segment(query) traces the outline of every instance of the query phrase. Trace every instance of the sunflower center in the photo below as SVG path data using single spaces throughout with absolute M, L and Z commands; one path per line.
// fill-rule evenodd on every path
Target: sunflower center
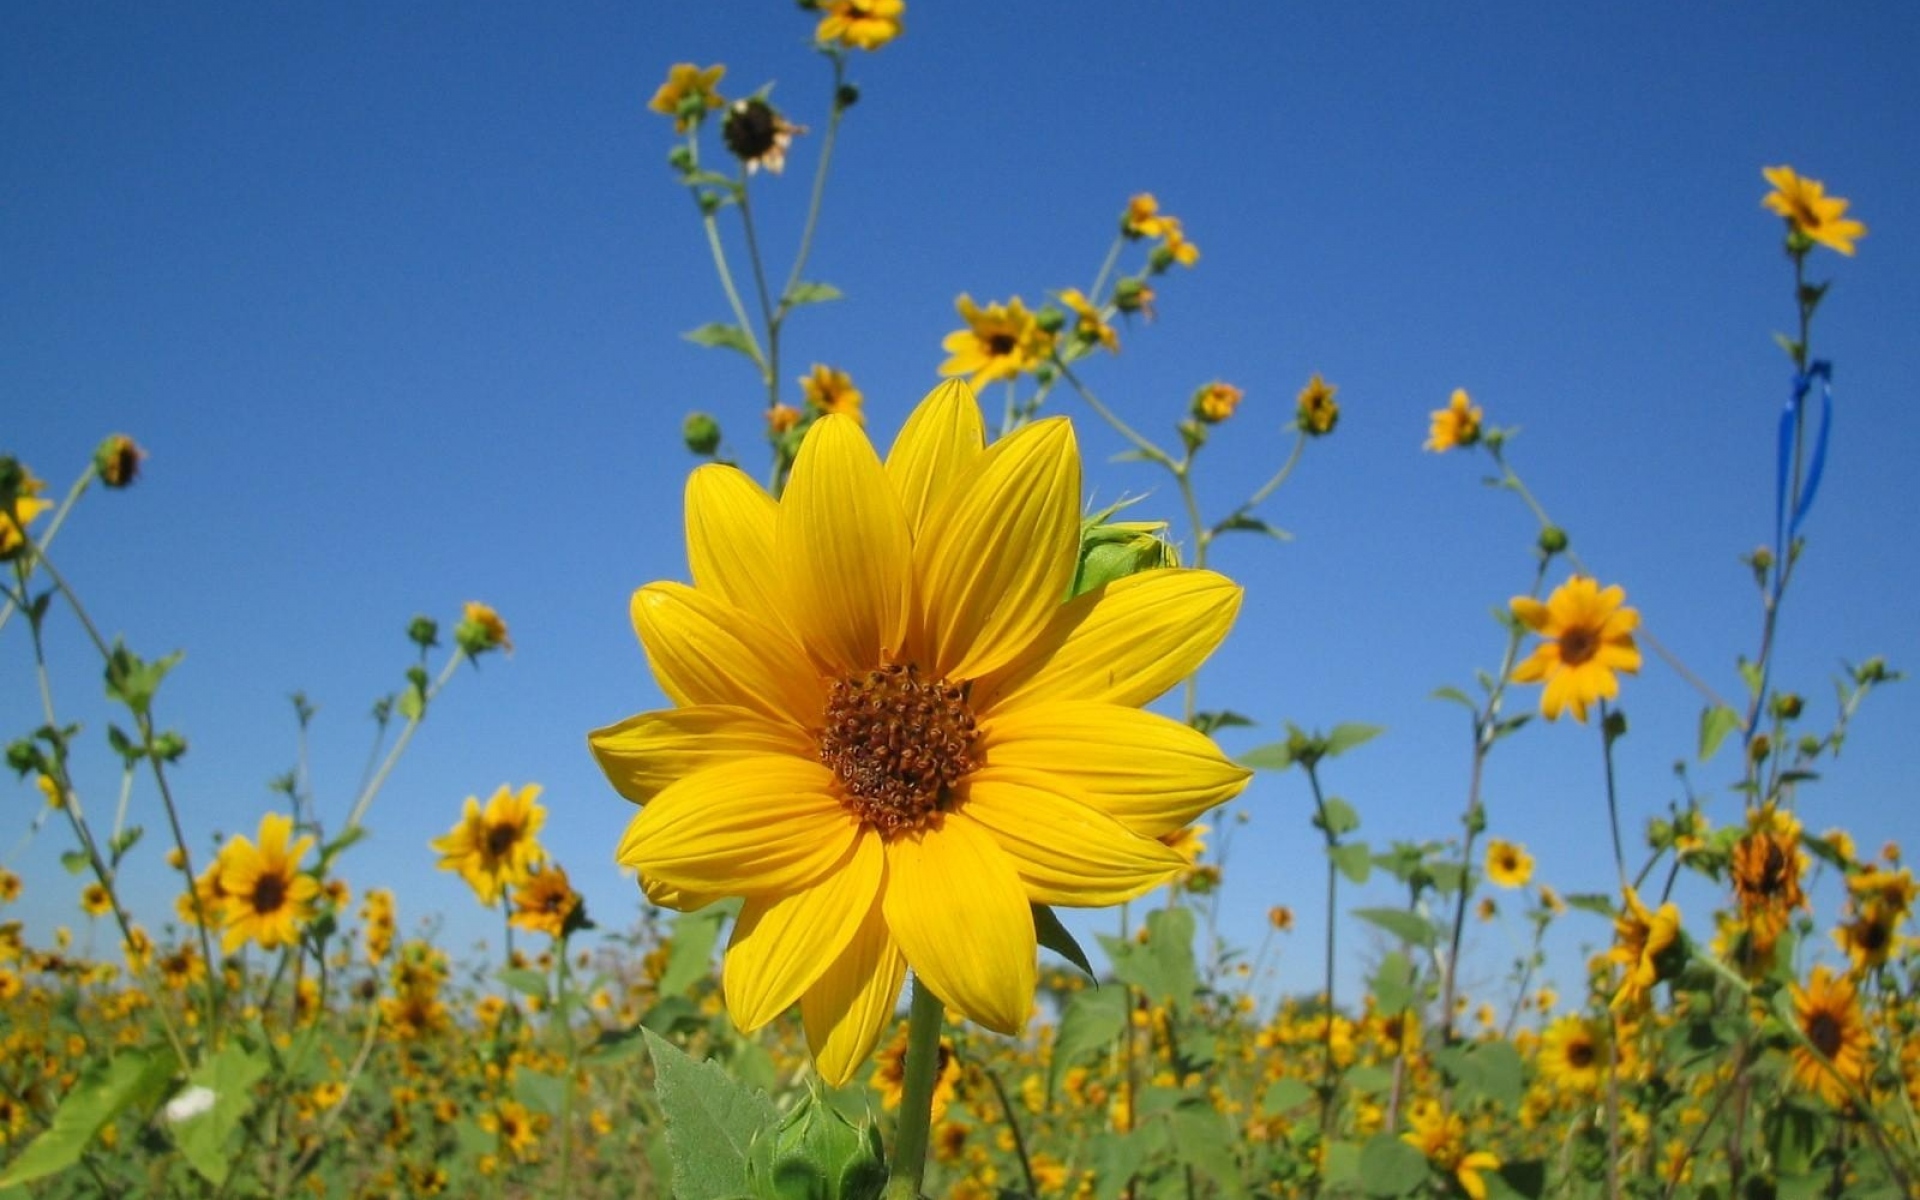
M 1585 1069 L 1591 1066 L 1596 1057 L 1595 1048 L 1589 1041 L 1575 1041 L 1568 1044 L 1565 1054 L 1567 1063 L 1574 1069 Z
M 1559 651 L 1562 662 L 1568 666 L 1577 666 L 1592 658 L 1598 648 L 1598 639 L 1594 630 L 1584 627 L 1574 627 L 1565 631 L 1559 639 Z
M 251 904 L 258 914 L 271 914 L 279 911 L 283 905 L 287 894 L 287 882 L 278 874 L 262 874 L 257 881 L 251 896 Z
M 517 825 L 502 822 L 488 825 L 485 836 L 485 848 L 488 856 L 496 860 L 506 857 L 514 846 L 520 834 Z
M 1842 1045 L 1842 1027 L 1832 1014 L 1823 1011 L 1812 1014 L 1806 1024 L 1805 1032 L 1808 1038 L 1825 1058 L 1835 1059 Z
M 857 678 L 838 680 L 831 687 L 819 743 L 819 757 L 842 783 L 846 808 L 885 837 L 926 828 L 950 805 L 952 787 L 977 765 L 972 752 L 976 736 L 975 719 L 969 706 L 967 684 L 923 680 L 913 664 L 889 664 Z
M 985 339 L 989 355 L 993 357 L 1004 357 L 1012 354 L 1017 346 L 1017 339 L 1010 333 L 1001 332 L 992 334 Z

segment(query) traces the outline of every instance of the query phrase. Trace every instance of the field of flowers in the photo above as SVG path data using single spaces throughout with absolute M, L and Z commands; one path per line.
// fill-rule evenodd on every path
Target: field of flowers
M 1688 750 L 1736 774 L 1737 822 L 1711 823 L 1703 794 L 1650 821 L 1615 804 L 1612 749 L 1628 728 L 1618 701 L 1653 655 L 1698 681 L 1642 627 L 1625 583 L 1596 576 L 1520 474 L 1520 441 L 1462 389 L 1406 437 L 1434 454 L 1472 457 L 1538 524 L 1531 580 L 1501 606 L 1498 651 L 1472 690 L 1442 688 L 1472 733 L 1464 809 L 1438 840 L 1373 842 L 1328 782 L 1346 753 L 1391 753 L 1366 724 L 1307 730 L 1232 757 L 1212 737 L 1248 719 L 1202 706 L 1194 676 L 1241 616 L 1242 591 L 1208 562 L 1221 538 L 1275 536 L 1260 510 L 1340 421 L 1339 388 L 1316 374 L 1299 386 L 1287 454 L 1225 511 L 1207 513 L 1197 486 L 1243 397 L 1222 380 L 1198 387 L 1163 445 L 1101 401 L 1087 368 L 1139 335 L 1201 252 L 1181 220 L 1147 192 L 1116 199 L 1117 230 L 1088 290 L 1035 281 L 1043 302 L 959 295 L 941 376 L 890 446 L 874 446 L 849 372 L 785 356 L 789 317 L 840 293 L 807 275 L 841 121 L 860 100 L 851 66 L 901 36 L 902 0 L 820 0 L 805 6 L 831 80 L 808 128 L 713 64 L 675 63 L 652 98 L 727 308 L 687 336 L 765 389 L 764 424 L 744 438 L 705 411 L 685 417 L 687 578 L 639 587 L 631 619 L 667 706 L 584 734 L 611 787 L 636 806 L 616 855 L 644 894 L 633 914 L 590 914 L 564 865 L 541 842 L 547 810 L 534 783 L 471 797 L 421 859 L 461 878 L 504 930 L 505 959 L 473 960 L 439 942 L 397 886 L 356 877 L 354 853 L 392 771 L 464 667 L 511 649 L 509 621 L 478 601 L 450 622 L 415 618 L 405 686 L 375 707 L 379 743 L 341 822 L 323 821 L 302 771 L 276 782 L 281 807 L 210 848 L 177 803 L 173 774 L 188 745 L 164 717 L 170 657 L 147 659 L 109 637 L 59 567 L 61 529 L 93 496 L 138 485 L 144 450 L 116 433 L 59 493 L 62 466 L 0 457 L 0 638 L 10 688 L 39 692 L 39 724 L 5 731 L 8 765 L 44 799 L 31 835 L 81 879 L 95 954 L 6 918 L 23 880 L 0 868 L 0 1196 L 674 1196 L 689 1200 L 909 1197 L 1894 1197 L 1920 1194 L 1920 968 L 1907 927 L 1918 889 L 1897 845 L 1803 824 L 1799 801 L 1894 666 L 1867 656 L 1830 681 L 1779 678 L 1774 644 L 1825 465 L 1832 373 L 1814 333 L 1833 270 L 1868 234 L 1820 181 L 1768 165 L 1755 198 L 1779 218 L 1783 300 L 1793 384 L 1780 418 L 1773 542 L 1747 554 L 1760 633 L 1731 698 L 1705 685 Z M 1486 817 L 1481 772 L 1509 739 L 1552 722 L 1588 727 L 1605 771 L 1613 892 L 1563 895 Z M 1298 773 L 1325 856 L 1326 929 L 1300 930 L 1286 905 L 1266 913 L 1267 945 L 1235 948 L 1216 939 L 1222 810 L 1259 771 Z M 1113 430 L 1179 507 L 1089 509 L 1076 428 L 1063 412 Z M 86 631 L 117 717 L 104 731 L 79 727 L 57 705 L 43 631 L 57 617 Z M 804 148 L 816 150 L 811 198 L 790 264 L 764 259 L 751 196 Z M 1498 991 L 1476 995 L 1466 931 L 1504 908 L 1531 939 Z M 1572 908 L 1610 919 L 1612 943 L 1586 963 L 1549 971 L 1549 935 Z M 1322 987 L 1276 1000 L 1258 986 L 1275 937 L 1320 955 Z M 161 857 L 180 882 L 172 911 L 136 911 L 120 879 L 139 856 Z M 1343 910 L 1375 933 L 1359 990 L 1341 982 Z M 1060 907 L 1111 909 L 1094 955 L 1060 921 Z M 118 797 L 82 794 L 80 762 L 118 766 Z M 1384 878 L 1400 904 L 1353 908 L 1342 891 Z M 1719 898 L 1711 911 L 1680 911 L 1685 885 Z

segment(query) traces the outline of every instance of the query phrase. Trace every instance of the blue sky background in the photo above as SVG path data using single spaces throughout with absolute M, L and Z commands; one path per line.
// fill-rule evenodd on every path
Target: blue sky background
M 1820 253 L 1814 276 L 1838 280 L 1816 331 L 1816 354 L 1836 360 L 1838 416 L 1804 570 L 1788 603 L 1777 678 L 1809 695 L 1816 729 L 1832 717 L 1830 679 L 1843 656 L 1920 667 L 1913 463 L 1920 458 L 1920 159 L 1920 9 L 1888 3 L 1814 21 L 1802 6 L 959 5 L 914 1 L 903 40 L 852 65 L 865 97 L 846 119 L 811 275 L 847 293 L 790 323 L 788 384 L 815 360 L 852 371 L 883 444 L 935 376 L 960 291 L 983 302 L 1089 285 L 1128 195 L 1150 189 L 1204 250 L 1198 267 L 1163 280 L 1157 322 L 1123 328 L 1124 352 L 1084 376 L 1131 423 L 1167 436 L 1193 388 L 1217 376 L 1247 391 L 1201 482 L 1210 512 L 1232 505 L 1281 459 L 1296 390 L 1316 370 L 1340 387 L 1343 420 L 1263 512 L 1297 540 L 1224 542 L 1213 561 L 1248 588 L 1239 628 L 1202 677 L 1202 702 L 1261 720 L 1224 740 L 1235 753 L 1279 736 L 1281 723 L 1377 722 L 1390 733 L 1325 772 L 1376 841 L 1455 834 L 1470 752 L 1463 711 L 1429 697 L 1496 664 L 1502 637 L 1486 614 L 1529 580 L 1533 523 L 1517 501 L 1480 486 L 1481 460 L 1421 454 L 1428 413 L 1463 385 L 1497 425 L 1524 427 L 1512 457 L 1592 568 L 1625 588 L 1651 631 L 1727 694 L 1759 628 L 1753 587 L 1737 556 L 1771 537 L 1773 429 L 1790 371 L 1770 335 L 1792 323 L 1791 278 L 1759 170 L 1788 162 L 1850 199 L 1871 230 L 1854 261 Z M 627 925 L 640 901 L 610 860 L 629 813 L 585 753 L 586 730 L 662 703 L 626 620 L 633 587 L 683 575 L 680 418 L 695 406 L 717 413 L 749 462 L 764 400 L 745 362 L 678 337 L 726 314 L 691 205 L 665 166 L 671 129 L 644 105 L 673 61 L 726 62 L 729 96 L 777 80 L 774 99 L 805 126 L 787 176 L 755 188 L 773 270 L 784 275 L 825 120 L 828 71 L 792 5 L 735 0 L 707 5 L 8 6 L 0 21 L 0 443 L 63 491 L 103 434 L 130 432 L 153 456 L 133 492 L 90 496 L 55 547 L 100 624 L 148 655 L 186 649 L 158 709 L 193 745 L 176 778 L 195 832 L 252 830 L 296 752 L 289 691 L 317 702 L 311 761 L 323 815 L 341 821 L 365 756 L 371 699 L 400 685 L 408 618 L 483 598 L 504 613 L 519 649 L 450 687 L 371 815 L 375 835 L 344 862 L 354 884 L 395 886 L 405 920 L 441 912 L 456 949 L 499 930 L 427 850 L 469 795 L 538 780 L 550 809 L 545 837 L 608 928 Z M 1564 892 L 1611 883 L 1597 732 L 1566 723 L 1530 728 L 1496 753 L 1485 789 L 1494 833 L 1523 841 Z M 1262 776 L 1243 800 L 1222 904 L 1227 936 L 1251 946 L 1275 903 L 1317 929 L 1324 869 L 1302 777 Z M 1912 759 L 1920 690 L 1883 691 L 1801 810 L 1809 826 L 1920 844 Z M 1618 749 L 1622 805 L 1633 827 L 1678 795 L 1670 767 L 1693 748 L 1699 697 L 1653 659 L 1623 695 L 1633 731 Z M 52 632 L 61 715 L 89 725 L 82 794 L 103 819 L 116 789 L 95 662 L 62 615 Z M 1145 466 L 1105 464 L 1119 441 L 1067 396 L 1097 499 L 1149 492 L 1138 512 L 1177 516 L 1175 495 Z M 30 885 L 18 908 L 37 929 L 81 920 L 54 826 L 11 860 Z M 24 622 L 0 630 L 0 729 L 10 740 L 40 723 Z M 1517 921 L 1470 930 L 1471 976 L 1491 983 L 1523 930 Z M 1694 773 L 1721 824 L 1739 818 L 1731 753 Z M 129 877 L 154 925 L 172 897 L 154 844 Z M 1 780 L 0 851 L 12 852 L 40 797 Z M 1317 986 L 1317 939 L 1303 931 L 1284 952 L 1277 987 Z M 1576 914 L 1557 963 L 1570 974 L 1606 923 Z M 143 782 L 134 817 L 158 833 L 157 803 Z M 1355 930 L 1341 972 L 1357 977 L 1369 940 Z

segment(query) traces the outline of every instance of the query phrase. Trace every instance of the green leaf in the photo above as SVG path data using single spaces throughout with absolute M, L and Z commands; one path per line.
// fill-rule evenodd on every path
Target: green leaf
M 1355 723 L 1342 723 L 1335 726 L 1325 739 L 1325 755 L 1329 757 L 1336 756 L 1375 738 L 1385 731 L 1384 727 Z
M 733 349 L 758 362 L 759 354 L 754 341 L 749 333 L 739 325 L 720 323 L 708 323 L 684 334 L 685 339 L 701 346 Z
M 143 834 L 143 827 L 135 825 L 128 827 L 111 839 L 109 844 L 111 862 L 117 864 L 126 853 L 139 841 Z
M 1324 802 L 1321 811 L 1317 811 L 1312 819 L 1313 825 L 1336 838 L 1359 827 L 1360 821 L 1357 813 L 1349 803 L 1337 797 L 1329 797 Z
M 89 1063 L 72 1089 L 62 1098 L 49 1127 L 36 1137 L 0 1175 L 0 1188 L 14 1187 L 58 1173 L 77 1162 L 99 1131 L 126 1109 L 153 1104 L 164 1091 L 178 1061 L 172 1052 L 161 1047 L 120 1052 L 109 1060 Z
M 1414 999 L 1415 969 L 1409 958 L 1398 949 L 1384 955 L 1372 979 L 1371 990 L 1382 1013 L 1390 1014 L 1399 1013 L 1411 1005 Z
M 562 1113 L 565 1096 L 565 1083 L 560 1077 L 545 1073 L 523 1071 L 516 1073 L 513 1082 L 515 1098 L 529 1109 L 557 1117 Z
M 1231 532 L 1251 532 L 1260 533 L 1283 542 L 1293 540 L 1293 536 L 1288 532 L 1265 521 L 1247 514 L 1235 514 L 1215 525 L 1212 531 L 1216 534 Z
M 1253 727 L 1257 722 L 1245 715 L 1231 710 L 1196 712 L 1191 722 L 1192 726 L 1201 732 L 1211 735 L 1222 729 L 1236 727 Z
M 1475 1093 L 1509 1110 L 1518 1105 L 1523 1089 L 1523 1065 L 1516 1049 L 1507 1041 L 1497 1040 L 1447 1047 L 1434 1052 L 1434 1061 L 1464 1090 Z
M 1436 934 L 1430 921 L 1414 913 L 1399 909 L 1383 908 L 1354 909 L 1352 915 L 1388 931 L 1405 942 L 1425 948 L 1430 948 L 1435 944 Z
M 679 1200 L 732 1200 L 749 1192 L 747 1165 L 752 1140 L 761 1130 L 774 1128 L 778 1112 L 764 1093 L 749 1091 L 713 1062 L 696 1062 L 672 1044 L 649 1031 L 644 1034 L 655 1069 L 655 1091 L 666 1122 L 666 1139 L 672 1163 L 671 1194 Z
M 1314 1101 L 1315 1095 L 1313 1088 L 1301 1080 L 1294 1078 L 1282 1078 L 1269 1086 L 1263 1096 L 1261 1107 L 1266 1115 L 1283 1115 Z
M 1700 718 L 1699 741 L 1699 759 L 1703 762 L 1711 759 L 1726 736 L 1740 727 L 1740 717 L 1731 707 L 1718 705 L 1703 710 Z
M 1359 1176 L 1362 1186 L 1370 1197 L 1396 1197 L 1410 1194 L 1426 1182 L 1429 1174 L 1428 1162 L 1424 1154 L 1391 1132 L 1382 1132 L 1374 1135 L 1361 1149 L 1359 1159 Z
M 1364 884 L 1370 876 L 1372 864 L 1370 848 L 1365 842 L 1353 842 L 1329 848 L 1328 854 L 1336 868 L 1354 884 Z
M 77 875 L 88 869 L 91 864 L 91 860 L 83 851 L 75 850 L 61 852 L 60 861 L 63 867 L 71 874 Z
M 1256 770 L 1284 770 L 1292 766 L 1295 760 L 1292 746 L 1286 742 L 1275 742 L 1253 749 L 1239 756 L 1238 763 L 1245 767 Z
M 1141 988 L 1154 1000 L 1170 1002 L 1182 1010 L 1188 1006 L 1198 983 L 1193 953 L 1194 917 L 1191 909 L 1175 908 L 1156 911 L 1147 916 L 1147 939 L 1144 944 L 1115 937 L 1103 937 L 1102 942 L 1117 978 Z
M 1168 1117 L 1173 1136 L 1173 1148 L 1176 1161 L 1210 1178 L 1219 1188 L 1218 1194 L 1230 1198 L 1243 1197 L 1247 1195 L 1234 1152 L 1235 1139 L 1223 1116 L 1204 1101 L 1195 1100 L 1177 1107 Z
M 235 1158 L 232 1136 L 254 1103 L 254 1087 L 268 1072 L 271 1062 L 235 1040 L 228 1042 L 189 1077 L 188 1086 L 204 1088 L 213 1093 L 211 1106 L 171 1125 L 175 1141 L 192 1168 L 215 1187 L 224 1187 Z
M 1095 978 L 1095 973 L 1082 947 L 1060 921 L 1050 906 L 1036 903 L 1031 905 L 1038 942 L 1042 946 L 1064 957 L 1090 979 Z
M 1047 1083 L 1049 1099 L 1056 1092 L 1059 1080 L 1075 1060 L 1093 1050 L 1110 1046 L 1125 1028 L 1127 1019 L 1127 996 L 1125 987 L 1110 986 L 1076 993 L 1062 1011 L 1053 1048 Z
M 510 988 L 527 996 L 544 1000 L 547 995 L 547 976 L 542 972 L 528 968 L 506 967 L 497 974 L 500 981 Z
M 1432 694 L 1432 698 L 1447 700 L 1461 704 L 1470 710 L 1477 711 L 1477 705 L 1469 696 L 1456 687 L 1445 686 L 1435 690 Z
M 1738 671 L 1750 694 L 1757 696 L 1764 681 L 1764 672 L 1760 665 L 1742 658 L 1738 663 Z
M 831 301 L 843 298 L 843 294 L 838 288 L 825 283 L 801 281 L 788 291 L 784 299 L 784 304 L 789 308 L 796 308 L 804 305 Z
M 709 974 L 720 927 L 729 914 L 724 908 L 709 908 L 697 912 L 681 914 L 673 923 L 668 960 L 659 983 L 658 993 L 662 998 L 685 995 L 696 982 Z
M 1605 894 L 1593 893 L 1566 894 L 1564 901 L 1569 907 L 1611 918 L 1615 914 L 1611 898 Z

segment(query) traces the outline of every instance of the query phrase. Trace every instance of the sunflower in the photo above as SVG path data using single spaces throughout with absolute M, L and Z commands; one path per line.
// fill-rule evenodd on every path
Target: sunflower
M 1800 823 L 1788 814 L 1769 807 L 1755 812 L 1748 833 L 1735 843 L 1731 856 L 1731 874 L 1742 920 L 1755 942 L 1754 952 L 1765 955 L 1784 930 L 1793 910 L 1807 907 L 1808 902 L 1801 885 L 1808 859 L 1800 846 Z
M 105 915 L 112 911 L 113 904 L 111 896 L 105 886 L 98 882 L 91 882 L 83 888 L 81 896 L 81 907 L 91 918 Z
M 1904 914 L 1885 906 L 1870 904 L 1859 909 L 1833 932 L 1834 940 L 1849 956 L 1852 972 L 1858 976 L 1885 964 L 1903 949 L 1907 940 L 1898 932 Z
M 1499 887 L 1511 889 L 1524 887 L 1530 879 L 1533 871 L 1534 861 L 1522 845 L 1500 839 L 1490 839 L 1486 852 L 1485 869 L 1489 880 Z
M 1597 1090 L 1606 1073 L 1610 1051 L 1609 1029 L 1599 1022 L 1580 1015 L 1569 1015 L 1553 1022 L 1542 1035 L 1538 1063 L 1541 1074 L 1555 1087 L 1566 1092 L 1590 1094 Z
M 1624 590 L 1616 585 L 1601 590 L 1593 579 L 1575 574 L 1543 603 L 1531 597 L 1515 597 L 1511 602 L 1512 612 L 1526 627 L 1546 638 L 1513 672 L 1512 679 L 1520 683 L 1545 682 L 1541 711 L 1552 721 L 1570 706 L 1577 721 L 1586 722 L 1589 704 L 1618 695 L 1617 672 L 1637 673 L 1642 659 L 1631 634 L 1640 621 L 1637 610 L 1623 606 Z
M 480 1114 L 479 1123 L 482 1129 L 498 1138 L 500 1146 L 519 1161 L 526 1161 L 534 1148 L 545 1124 L 544 1118 L 531 1112 L 520 1103 L 511 1099 L 500 1101 L 495 1110 Z
M 1422 449 L 1439 453 L 1458 447 L 1468 447 L 1478 443 L 1481 433 L 1482 409 L 1473 405 L 1465 389 L 1455 389 L 1451 395 L 1448 407 L 1430 413 L 1430 436 Z
M 42 499 L 46 485 L 16 460 L 10 458 L 0 458 L 0 559 L 11 557 L 26 543 L 26 527 L 52 506 L 52 502 Z
M 1243 389 L 1216 379 L 1197 390 L 1191 400 L 1190 413 L 1196 420 L 1209 425 L 1221 423 L 1231 417 L 1237 409 L 1243 398 Z
M 515 910 L 509 920 L 513 926 L 547 934 L 557 939 L 566 935 L 581 904 L 581 897 L 572 889 L 566 871 L 556 863 L 548 863 L 535 870 L 514 891 L 512 897 Z
M 736 468 L 707 464 L 688 480 L 687 537 L 694 585 L 651 583 L 633 596 L 632 619 L 661 688 L 678 708 L 642 714 L 589 735 L 592 748 L 616 789 L 640 805 L 616 853 L 655 901 L 686 910 L 732 894 L 746 897 L 723 964 L 723 994 L 736 1022 L 751 1032 L 799 1001 L 806 1035 L 824 1076 L 836 1086 L 851 1077 L 892 1015 L 907 966 L 950 1008 L 1000 1033 L 1023 1028 L 1032 1007 L 1037 968 L 1033 904 L 1104 905 L 1139 896 L 1179 874 L 1185 861 L 1157 839 L 1242 790 L 1249 776 L 1186 724 L 1137 709 L 1193 672 L 1224 636 L 1240 604 L 1240 589 L 1211 572 L 1162 568 L 1124 577 L 1062 603 L 1074 571 L 1080 524 L 1079 457 L 1070 425 L 1058 418 L 1032 424 L 986 448 L 980 407 L 962 383 L 939 386 L 912 414 L 883 466 L 856 421 L 826 415 L 808 430 L 783 499 L 776 502 Z
M 1307 435 L 1317 437 L 1330 434 L 1336 426 L 1341 411 L 1335 399 L 1338 389 L 1326 383 L 1320 374 L 1315 373 L 1299 393 L 1296 401 L 1298 429 Z
M 901 35 L 905 0 L 824 0 L 820 7 L 824 14 L 814 34 L 819 44 L 837 43 L 842 46 L 874 52 Z
M 299 927 L 312 917 L 312 904 L 321 887 L 311 875 L 298 871 L 299 863 L 314 842 L 310 835 L 288 844 L 293 828 L 292 817 L 270 812 L 262 818 L 257 844 L 240 834 L 221 847 L 218 858 L 220 890 L 223 896 L 223 949 L 230 954 L 251 940 L 268 951 L 296 941 Z
M 816 363 L 808 374 L 799 380 L 805 402 L 812 411 L 821 414 L 842 413 L 864 423 L 863 409 L 864 395 L 856 388 L 847 372 Z
M 678 63 L 671 66 L 668 78 L 655 93 L 648 104 L 652 111 L 675 118 L 675 132 L 685 134 L 709 111 L 722 107 L 726 102 L 717 90 L 717 84 L 725 73 L 725 67 L 718 64 L 702 69 L 691 63 Z
M 1178 220 L 1160 212 L 1158 199 L 1152 193 L 1140 193 L 1130 197 L 1127 209 L 1122 218 L 1121 226 L 1123 234 L 1130 239 L 1146 237 L 1164 237 L 1169 227 L 1167 222 Z
M 879 1091 L 882 1108 L 890 1112 L 899 1108 L 904 1091 L 906 1054 L 908 1047 L 907 1031 L 903 1028 L 893 1042 L 877 1055 L 872 1080 L 873 1086 Z M 956 1091 L 962 1069 L 953 1041 L 944 1037 L 939 1040 L 932 1095 L 931 1120 L 937 1122 L 941 1120 Z
M 1848 1102 L 1850 1088 L 1857 1089 L 1864 1085 L 1869 1064 L 1870 1038 L 1853 983 L 1822 965 L 1814 967 L 1805 990 L 1790 984 L 1796 1025 L 1808 1044 L 1794 1046 L 1791 1057 L 1791 1076 L 1795 1084 L 1838 1106 Z
M 1670 902 L 1663 904 L 1657 912 L 1649 912 L 1631 886 L 1624 888 L 1624 906 L 1614 919 L 1615 943 L 1606 957 L 1625 968 L 1624 977 L 1612 1001 L 1615 1010 L 1637 1006 L 1657 982 L 1670 976 L 1685 959 L 1685 947 L 1680 938 L 1680 917 L 1677 905 Z
M 1763 168 L 1763 175 L 1775 190 L 1764 198 L 1763 205 L 1787 220 L 1792 230 L 1812 242 L 1825 245 L 1845 255 L 1851 256 L 1855 253 L 1854 242 L 1867 234 L 1867 228 L 1862 222 L 1844 217 L 1850 201 L 1826 195 L 1822 181 L 1798 176 L 1790 166 Z
M 1059 300 L 1073 313 L 1075 320 L 1074 334 L 1081 342 L 1089 346 L 1098 344 L 1111 353 L 1119 353 L 1118 333 L 1106 320 L 1101 311 L 1079 289 L 1069 288 L 1059 293 Z
M 483 812 L 476 797 L 467 797 L 462 817 L 447 835 L 430 843 L 440 855 L 438 868 L 457 872 L 468 882 L 484 905 L 493 906 L 507 888 L 520 884 L 543 855 L 536 838 L 547 814 L 537 800 L 542 788 L 530 783 L 516 792 L 504 784 L 490 797 Z
M 963 293 L 955 304 L 967 327 L 947 335 L 941 346 L 951 355 L 938 369 L 943 376 L 970 375 L 970 386 L 977 389 L 996 380 L 1011 379 L 1034 369 L 1052 354 L 1054 335 L 1041 327 L 1018 296 L 1005 305 L 994 304 L 982 309 Z
M 1481 1172 L 1500 1170 L 1501 1160 L 1489 1151 L 1466 1151 L 1466 1123 L 1459 1114 L 1446 1112 L 1436 1101 L 1422 1099 L 1414 1102 L 1408 1116 L 1409 1131 L 1401 1135 L 1402 1140 L 1420 1150 L 1437 1170 L 1453 1175 L 1461 1190 L 1474 1200 L 1485 1200 L 1488 1190 Z

